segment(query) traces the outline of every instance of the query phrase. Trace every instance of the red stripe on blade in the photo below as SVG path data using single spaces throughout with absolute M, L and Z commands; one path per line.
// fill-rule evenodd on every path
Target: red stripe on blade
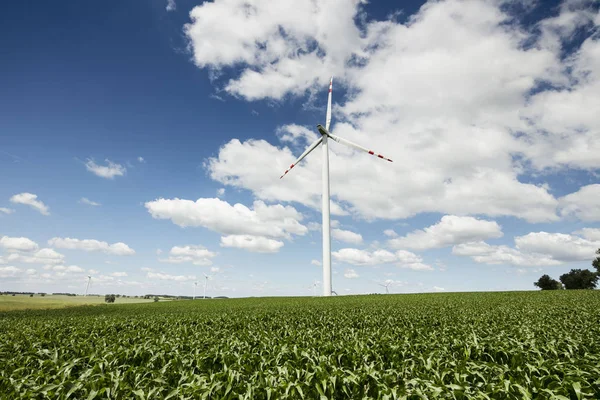
M 372 151 L 367 152 L 372 155 L 374 155 L 374 152 Z

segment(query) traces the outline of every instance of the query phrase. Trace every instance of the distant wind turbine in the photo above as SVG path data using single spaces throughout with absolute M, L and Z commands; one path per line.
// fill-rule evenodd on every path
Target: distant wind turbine
M 86 287 L 85 296 L 84 296 L 85 298 L 88 294 L 89 286 L 90 288 L 91 278 L 92 278 L 91 275 L 87 275 L 89 276 L 86 278 L 88 278 Z
M 389 294 L 389 286 L 394 282 L 390 281 L 386 281 L 386 283 L 384 284 L 379 283 L 380 286 L 385 287 L 386 291 L 386 294 Z
M 318 281 L 314 281 L 312 286 L 313 290 L 313 296 L 317 297 L 316 290 L 316 289 L 318 285 Z
M 329 130 L 331 119 L 332 85 L 333 76 L 330 81 L 326 117 L 326 124 L 324 128 L 320 123 L 317 127 L 321 137 L 307 148 L 300 156 L 284 173 L 280 178 L 282 178 L 320 144 L 322 144 L 322 154 L 323 158 L 322 171 L 322 223 L 323 245 L 323 296 L 331 296 L 332 292 L 331 271 L 331 243 L 330 220 L 330 195 L 329 174 L 328 139 L 331 139 L 337 142 L 378 157 L 385 160 L 392 162 L 392 160 L 387 158 L 382 155 L 335 135 L 331 134 Z
M 197 280 L 195 283 L 194 281 L 194 289 L 193 300 L 195 300 L 196 294 L 196 289 L 198 284 Z
M 207 283 L 209 279 L 209 276 L 205 274 L 202 274 L 205 276 L 204 291 L 203 299 L 206 299 L 206 293 Z

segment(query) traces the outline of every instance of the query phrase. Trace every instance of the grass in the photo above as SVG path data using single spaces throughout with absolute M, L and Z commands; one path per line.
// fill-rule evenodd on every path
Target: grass
M 104 304 L 104 296 L 80 296 L 50 295 L 42 296 L 35 294 L 32 298 L 28 295 L 18 294 L 14 296 L 4 294 L 0 296 L 0 312 L 8 311 L 21 310 L 52 309 L 69 307 L 87 305 L 95 305 Z M 150 302 L 153 301 L 140 298 L 127 298 L 121 297 L 116 299 L 115 304 L 126 304 Z
M 265 298 L 177 301 L 140 304 L 86 306 L 52 310 L 15 311 L 0 314 L 0 399 L 26 398 L 127 399 L 420 399 L 600 399 L 600 291 L 564 291 L 544 292 L 448 293 L 434 294 L 347 296 L 324 298 Z

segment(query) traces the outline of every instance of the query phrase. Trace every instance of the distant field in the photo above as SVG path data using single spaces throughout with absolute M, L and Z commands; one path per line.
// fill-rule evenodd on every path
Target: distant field
M 104 304 L 104 296 L 77 296 L 55 295 L 47 295 L 43 297 L 36 293 L 33 298 L 26 295 L 17 294 L 14 296 L 4 294 L 0 296 L 0 312 L 5 311 L 33 309 L 46 309 L 61 308 L 73 306 L 99 304 Z M 152 300 L 148 300 L 137 298 L 125 298 L 121 297 L 116 299 L 114 304 L 133 303 L 152 302 Z
M 412 399 L 600 399 L 600 291 L 562 291 L 546 292 L 462 293 L 399 295 L 342 296 L 327 298 L 263 298 L 181 301 L 140 304 L 87 306 L 43 311 L 15 311 L 0 314 L 0 399 L 28 398 L 123 399 Z

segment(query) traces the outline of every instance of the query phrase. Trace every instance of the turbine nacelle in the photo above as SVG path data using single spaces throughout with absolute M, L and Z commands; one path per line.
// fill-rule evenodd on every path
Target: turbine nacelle
M 330 134 L 327 129 L 320 124 L 317 124 L 317 128 L 320 134 L 323 135 L 329 136 Z

